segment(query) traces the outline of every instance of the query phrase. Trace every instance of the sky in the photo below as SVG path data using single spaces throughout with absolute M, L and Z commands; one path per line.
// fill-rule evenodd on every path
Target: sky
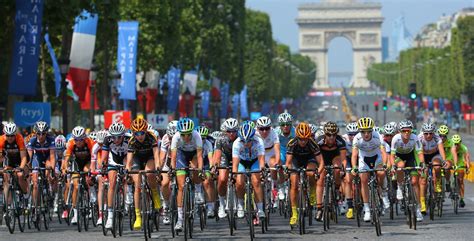
M 405 23 L 410 33 L 414 36 L 418 33 L 423 26 L 429 23 L 437 21 L 443 14 L 449 15 L 467 7 L 474 7 L 474 0 L 388 0 L 368 1 L 358 0 L 361 2 L 380 2 L 382 5 L 382 13 L 384 20 L 382 27 L 382 36 L 390 36 L 392 29 L 392 24 L 394 20 L 403 14 L 405 17 Z M 320 2 L 320 0 L 246 0 L 246 4 L 248 8 L 269 13 L 272 25 L 273 37 L 279 42 L 289 45 L 292 52 L 298 52 L 298 27 L 295 21 L 297 17 L 297 6 L 302 3 Z M 329 72 L 344 71 L 352 71 L 352 52 L 350 42 L 341 37 L 333 40 L 329 46 Z

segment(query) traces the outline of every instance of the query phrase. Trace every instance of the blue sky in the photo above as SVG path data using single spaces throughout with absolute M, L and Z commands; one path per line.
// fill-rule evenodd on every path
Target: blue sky
M 425 24 L 436 21 L 443 14 L 451 14 L 467 7 L 474 7 L 474 0 L 381 0 L 369 2 L 380 2 L 382 5 L 382 14 L 385 19 L 382 28 L 383 36 L 389 36 L 391 32 L 391 27 L 394 20 L 404 13 L 406 25 L 410 33 L 414 36 Z M 299 4 L 310 2 L 319 2 L 319 0 L 247 0 L 246 4 L 249 8 L 265 12 L 269 14 L 271 19 L 274 39 L 290 46 L 293 53 L 298 51 L 298 29 L 295 20 L 297 16 L 297 8 Z M 330 43 L 329 54 L 329 71 L 352 71 L 352 56 L 348 57 L 352 52 L 349 41 L 343 38 L 336 38 Z

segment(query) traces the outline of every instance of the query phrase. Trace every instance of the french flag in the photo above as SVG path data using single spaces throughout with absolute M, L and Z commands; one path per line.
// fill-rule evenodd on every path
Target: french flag
M 68 89 L 72 89 L 72 92 L 68 91 L 75 100 L 84 101 L 85 99 L 87 88 L 89 85 L 89 74 L 93 57 L 96 38 L 96 32 L 98 20 L 98 14 L 92 14 L 84 10 L 75 20 L 74 30 L 72 40 L 70 58 L 70 65 L 69 72 L 67 76 L 68 85 Z

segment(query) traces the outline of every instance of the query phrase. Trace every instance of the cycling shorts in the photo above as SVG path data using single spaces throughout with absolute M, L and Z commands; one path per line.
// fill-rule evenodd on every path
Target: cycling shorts
M 240 160 L 238 168 L 238 172 L 244 172 L 247 170 L 254 171 L 258 171 L 260 170 L 260 166 L 258 160 L 259 159 L 254 159 L 250 161 L 242 160 Z
M 414 167 L 416 166 L 416 162 L 415 153 L 416 152 L 412 151 L 411 152 L 406 154 L 396 153 L 396 158 L 397 156 L 400 160 L 405 162 L 405 167 Z
M 375 156 L 359 158 L 359 170 L 364 171 L 368 170 L 369 169 L 373 169 L 382 164 L 383 163 L 382 160 L 381 155 L 375 155 Z
M 176 164 L 176 168 L 184 168 L 189 167 L 190 162 L 196 157 L 197 153 L 197 151 L 183 151 L 178 149 L 177 151 Z
M 317 164 L 316 160 L 314 158 L 308 159 L 301 159 L 293 158 L 292 161 L 292 165 L 294 169 L 305 168 L 306 168 L 308 164 L 312 163 Z
M 439 151 L 434 152 L 436 153 L 428 154 L 424 154 L 424 160 L 426 164 L 428 164 L 432 163 L 432 160 L 435 159 L 442 160 L 442 158 L 440 154 L 439 155 Z
M 328 151 L 324 150 L 321 150 L 321 153 L 323 157 L 324 163 L 325 166 L 329 166 L 333 164 L 333 160 L 340 155 L 340 151 L 337 149 Z

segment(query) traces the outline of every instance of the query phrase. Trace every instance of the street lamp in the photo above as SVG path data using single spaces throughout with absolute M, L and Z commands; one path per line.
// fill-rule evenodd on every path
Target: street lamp
M 61 78 L 62 78 L 61 83 L 61 87 L 62 109 L 63 129 L 63 133 L 65 136 L 68 130 L 67 121 L 68 116 L 67 111 L 67 85 L 66 76 L 69 70 L 70 59 L 63 56 L 57 60 L 60 68 Z
M 94 130 L 95 126 L 95 118 L 94 120 L 95 112 L 95 90 L 96 84 L 97 72 L 99 71 L 99 67 L 93 62 L 90 69 L 90 73 L 89 77 L 90 81 L 90 121 L 92 130 Z
M 145 71 L 142 77 L 142 81 L 139 84 L 140 87 L 142 91 L 143 99 L 142 97 L 143 107 L 143 116 L 145 120 L 147 119 L 146 106 L 146 89 L 148 85 L 148 84 L 145 79 L 146 73 L 145 75 Z

